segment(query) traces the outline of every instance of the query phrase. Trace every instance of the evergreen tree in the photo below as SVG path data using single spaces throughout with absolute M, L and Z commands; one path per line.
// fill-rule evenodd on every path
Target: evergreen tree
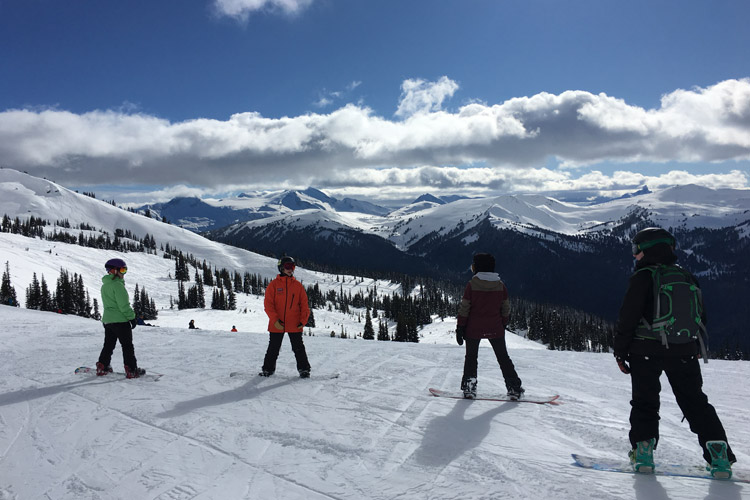
M 41 277 L 41 289 L 40 306 L 40 310 L 45 311 L 55 311 L 54 302 L 43 274 Z
M 187 299 L 185 291 L 184 283 L 182 281 L 178 281 L 178 297 L 177 304 L 178 310 L 187 309 Z
M 314 311 L 311 307 L 310 311 L 310 315 L 308 319 L 307 323 L 305 326 L 313 328 L 316 327 L 314 312 Z
M 365 323 L 363 335 L 363 339 L 368 340 L 373 340 L 375 337 L 374 329 L 372 323 L 370 311 L 369 306 L 366 310 Z
M 399 313 L 397 320 L 396 331 L 392 341 L 403 342 L 408 342 L 408 333 L 406 320 L 403 313 Z
M 377 340 L 382 341 L 387 341 L 391 340 L 388 331 L 387 323 L 384 321 L 380 321 L 379 324 L 379 328 L 378 333 Z
M 93 311 L 92 318 L 96 320 L 101 320 L 101 316 L 99 310 L 98 300 L 95 297 L 93 300 Z
M 26 309 L 34 309 L 38 310 L 41 309 L 41 290 L 40 285 L 35 272 L 33 274 L 32 281 L 26 291 Z
M 9 268 L 9 263 L 7 260 L 6 263 L 5 270 L 2 277 L 2 282 L 0 286 L 0 304 L 4 305 L 17 306 L 19 305 L 17 301 L 16 291 L 15 290 L 11 283 Z

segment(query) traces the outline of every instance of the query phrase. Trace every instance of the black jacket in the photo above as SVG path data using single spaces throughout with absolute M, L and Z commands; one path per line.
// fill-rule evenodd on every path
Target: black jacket
M 686 357 L 696 355 L 700 352 L 700 346 L 697 341 L 684 344 L 669 344 L 668 348 L 662 344 L 660 340 L 644 339 L 635 336 L 636 330 L 643 317 L 650 323 L 653 318 L 654 296 L 652 273 L 648 272 L 636 272 L 641 269 L 657 264 L 672 265 L 678 260 L 669 246 L 660 244 L 646 250 L 642 259 L 636 263 L 635 272 L 631 275 L 626 293 L 621 306 L 615 331 L 614 346 L 615 355 L 628 359 L 632 354 L 650 356 Z M 694 282 L 698 285 L 697 279 L 691 275 Z M 703 316 L 703 324 L 707 320 Z

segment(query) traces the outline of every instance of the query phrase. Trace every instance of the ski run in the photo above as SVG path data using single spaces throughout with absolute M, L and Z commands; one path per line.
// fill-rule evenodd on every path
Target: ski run
M 445 399 L 430 396 L 428 387 L 458 390 L 464 350 L 453 343 L 453 323 L 437 321 L 424 329 L 422 343 L 411 344 L 306 336 L 305 341 L 313 369 L 312 379 L 298 379 L 287 339 L 274 377 L 229 377 L 230 371 L 257 372 L 268 340 L 260 325 L 243 324 L 243 314 L 227 319 L 242 331 L 233 334 L 220 323 L 218 311 L 161 311 L 157 327 L 139 327 L 133 332 L 139 365 L 165 375 L 157 382 L 113 376 L 100 377 L 75 375 L 75 367 L 93 365 L 103 340 L 102 325 L 93 320 L 2 306 L 0 310 L 0 366 L 0 499 L 297 499 L 301 500 L 360 499 L 709 499 L 737 500 L 750 497 L 747 484 L 699 479 L 609 473 L 574 467 L 571 452 L 611 459 L 626 458 L 630 384 L 609 354 L 556 352 L 508 333 L 509 350 L 528 392 L 560 395 L 560 406 Z M 738 458 L 737 471 L 748 472 L 750 428 L 747 424 L 749 363 L 714 360 L 703 366 L 706 391 L 722 419 Z M 662 393 L 661 438 L 656 455 L 660 462 L 702 465 L 700 451 L 665 382 Z M 480 348 L 478 392 L 498 394 L 504 386 L 489 345 Z M 188 319 L 194 319 L 203 330 L 186 330 Z M 118 346 L 112 362 L 117 371 L 121 355 Z

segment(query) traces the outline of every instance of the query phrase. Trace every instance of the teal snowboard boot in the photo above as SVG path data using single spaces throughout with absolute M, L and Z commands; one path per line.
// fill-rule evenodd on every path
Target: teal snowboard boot
M 653 453 L 655 444 L 655 439 L 653 438 L 646 441 L 641 441 L 637 443 L 635 448 L 630 451 L 628 455 L 635 472 L 644 473 L 653 473 L 654 467 Z
M 727 443 L 724 441 L 706 441 L 706 447 L 711 457 L 711 463 L 706 468 L 714 478 L 721 479 L 729 479 L 732 475 L 731 465 L 728 459 L 727 450 Z

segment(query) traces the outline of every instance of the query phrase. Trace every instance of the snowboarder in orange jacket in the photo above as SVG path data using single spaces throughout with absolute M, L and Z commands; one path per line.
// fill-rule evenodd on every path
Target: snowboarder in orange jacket
M 284 334 L 288 333 L 297 364 L 297 369 L 301 378 L 308 378 L 310 374 L 310 367 L 302 337 L 303 329 L 308 320 L 310 313 L 307 296 L 304 287 L 293 276 L 297 264 L 292 257 L 284 256 L 278 262 L 279 275 L 266 287 L 264 303 L 265 312 L 269 318 L 268 328 L 269 334 L 269 342 L 262 369 L 259 375 L 268 377 L 274 373 Z

